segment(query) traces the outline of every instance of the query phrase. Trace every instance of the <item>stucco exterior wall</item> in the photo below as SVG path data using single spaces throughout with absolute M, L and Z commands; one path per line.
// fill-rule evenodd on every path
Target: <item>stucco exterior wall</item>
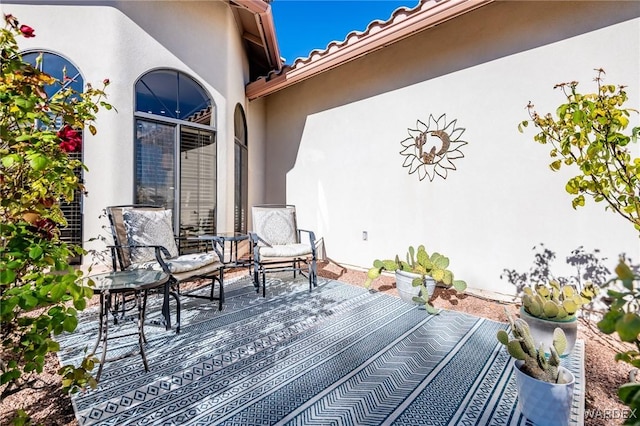
M 564 189 L 569 172 L 553 173 L 549 168 L 548 148 L 533 142 L 534 128 L 520 135 L 516 125 L 528 117 L 525 107 L 531 100 L 540 112 L 554 111 L 564 98 L 554 87 L 555 83 L 578 80 L 582 91 L 595 92 L 595 68 L 605 68 L 607 83 L 628 85 L 629 107 L 640 109 L 640 5 L 635 2 L 498 2 L 464 15 L 329 72 L 270 95 L 267 99 L 266 199 L 269 203 L 286 201 L 298 205 L 299 225 L 314 230 L 324 241 L 328 256 L 341 263 L 368 268 L 374 259 L 405 255 L 407 246 L 425 244 L 428 251 L 438 251 L 451 257 L 451 269 L 472 288 L 512 294 L 514 288 L 499 278 L 505 267 L 525 271 L 533 264 L 532 246 L 542 243 L 558 254 L 556 274 L 569 273 L 563 259 L 581 245 L 588 251 L 598 249 L 609 258 L 611 270 L 622 251 L 640 261 L 640 245 L 637 232 L 621 218 L 589 200 L 586 207 L 573 211 L 570 197 Z M 465 130 L 462 139 L 469 142 L 462 150 L 465 157 L 453 161 L 457 168 L 447 178 L 421 181 L 402 167 L 401 141 L 408 137 L 408 129 L 442 114 Z M 632 117 L 633 126 L 639 124 L 638 115 Z M 362 231 L 368 232 L 368 240 L 363 242 Z
M 247 115 L 248 126 L 247 130 L 248 136 L 248 148 L 249 174 L 250 184 L 248 188 L 248 227 L 250 230 L 252 226 L 251 207 L 253 205 L 265 203 L 265 190 L 266 174 L 265 167 L 266 145 L 266 124 L 265 99 L 259 99 L 248 104 Z
M 86 131 L 83 160 L 90 170 L 84 177 L 89 194 L 84 203 L 84 240 L 104 235 L 105 220 L 98 217 L 106 205 L 133 203 L 134 116 L 135 81 L 147 72 L 161 67 L 183 71 L 200 83 L 211 96 L 216 107 L 218 171 L 218 229 L 233 229 L 233 188 L 234 134 L 233 111 L 238 102 L 247 110 L 244 86 L 248 80 L 248 65 L 237 26 L 228 5 L 224 2 L 141 1 L 96 2 L 88 1 L 63 3 L 49 2 L 29 5 L 3 2 L 1 11 L 15 15 L 21 22 L 35 28 L 36 38 L 19 40 L 22 49 L 44 49 L 64 56 L 77 66 L 86 81 L 99 86 L 104 78 L 109 78 L 112 84 L 107 88 L 108 100 L 118 111 L 100 111 L 96 124 L 99 133 L 93 137 Z M 85 248 L 100 248 L 100 244 L 86 243 Z M 251 129 L 257 133 L 261 131 L 259 126 Z

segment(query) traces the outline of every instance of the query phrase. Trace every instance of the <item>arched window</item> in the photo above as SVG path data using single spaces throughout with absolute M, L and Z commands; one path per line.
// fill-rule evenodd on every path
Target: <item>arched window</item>
M 217 159 L 215 121 L 215 106 L 206 91 L 190 76 L 176 70 L 156 70 L 143 75 L 135 85 L 136 100 L 135 111 L 135 202 L 173 208 L 174 226 L 182 235 L 214 233 L 216 229 L 217 179 Z
M 84 80 L 77 68 L 67 59 L 54 53 L 43 51 L 29 51 L 22 54 L 23 60 L 60 81 L 62 85 L 58 84 L 45 86 L 45 92 L 50 98 L 61 90 L 70 87 L 80 94 L 84 89 Z M 74 195 L 74 199 L 71 203 L 61 202 L 61 209 L 68 223 L 66 227 L 61 230 L 61 239 L 70 244 L 82 246 L 82 236 L 83 232 L 82 223 L 82 191 L 77 190 Z M 75 159 L 82 160 L 82 150 L 78 152 L 69 153 L 69 156 Z M 79 256 L 73 259 L 70 259 L 70 263 L 81 263 L 81 257 Z M 78 168 L 75 172 L 82 182 L 82 169 Z M 62 123 L 55 123 L 60 126 Z
M 235 154 L 235 164 L 234 168 L 235 184 L 234 207 L 234 232 L 247 233 L 248 191 L 248 157 L 247 134 L 245 115 L 241 105 L 237 104 L 234 114 Z

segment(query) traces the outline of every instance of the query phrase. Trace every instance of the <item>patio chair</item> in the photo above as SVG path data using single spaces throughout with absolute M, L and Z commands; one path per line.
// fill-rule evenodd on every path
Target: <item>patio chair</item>
M 180 255 L 173 231 L 172 211 L 164 208 L 145 205 L 121 205 L 107 207 L 106 210 L 111 227 L 114 244 L 111 248 L 113 270 L 149 269 L 161 270 L 171 276 L 164 293 L 163 313 L 167 330 L 172 327 L 169 312 L 169 295 L 176 299 L 176 331 L 180 332 L 180 295 L 203 298 L 213 301 L 218 300 L 218 309 L 222 310 L 224 299 L 223 274 L 224 265 L 220 260 L 220 252 L 212 241 L 199 242 L 204 245 L 203 251 Z M 207 280 L 205 284 L 192 289 L 187 293 L 180 293 L 180 283 L 201 279 Z M 195 294 L 196 291 L 210 285 L 210 293 L 206 295 Z M 219 285 L 219 297 L 213 297 L 216 281 Z
M 295 206 L 286 204 L 280 205 L 257 205 L 252 207 L 253 230 L 249 234 L 252 245 L 254 276 L 254 284 L 259 293 L 261 282 L 263 296 L 266 296 L 266 274 L 272 272 L 293 271 L 294 278 L 298 272 L 308 277 L 309 281 L 309 292 L 317 285 L 317 274 L 315 236 L 314 232 L 298 228 L 297 223 Z

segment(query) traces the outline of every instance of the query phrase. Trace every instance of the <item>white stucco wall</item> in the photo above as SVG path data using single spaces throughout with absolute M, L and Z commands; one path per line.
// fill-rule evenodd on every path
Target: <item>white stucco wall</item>
M 100 86 L 103 79 L 109 78 L 112 84 L 107 88 L 108 100 L 119 112 L 101 111 L 96 122 L 98 134 L 93 137 L 86 131 L 83 160 L 90 170 L 84 177 L 89 194 L 84 203 L 84 240 L 106 234 L 101 227 L 107 222 L 98 218 L 105 205 L 133 203 L 134 115 L 135 81 L 143 74 L 156 68 L 167 68 L 183 71 L 203 86 L 211 96 L 216 106 L 218 169 L 218 229 L 233 229 L 233 165 L 234 145 L 233 112 L 238 102 L 247 110 L 244 86 L 248 80 L 248 65 L 237 26 L 228 5 L 224 2 L 145 1 L 96 2 L 88 1 L 55 5 L 49 4 L 25 5 L 18 2 L 1 4 L 2 12 L 12 14 L 35 30 L 36 38 L 20 39 L 21 49 L 43 49 L 62 55 L 76 65 L 87 82 Z M 85 248 L 101 248 L 99 243 L 86 243 Z M 259 126 L 251 131 L 259 132 L 263 127 Z
M 551 173 L 547 147 L 533 142 L 533 128 L 520 135 L 516 125 L 528 117 L 525 107 L 531 100 L 541 112 L 553 111 L 564 99 L 553 87 L 556 83 L 577 80 L 585 93 L 594 91 L 595 68 L 605 68 L 607 83 L 628 85 L 629 107 L 640 109 L 640 4 L 633 2 L 560 2 L 500 2 L 480 9 L 334 70 L 272 95 L 267 98 L 267 124 L 266 201 L 296 203 L 301 227 L 313 229 L 324 239 L 328 257 L 341 263 L 369 268 L 374 259 L 405 255 L 407 246 L 425 244 L 429 251 L 438 251 L 451 257 L 451 269 L 472 288 L 512 294 L 514 289 L 499 277 L 506 267 L 524 272 L 533 264 L 532 246 L 541 243 L 558 253 L 557 274 L 572 272 L 562 263 L 570 251 L 582 245 L 588 251 L 599 249 L 610 261 L 611 270 L 622 251 L 640 261 L 640 245 L 637 232 L 621 218 L 589 200 L 586 207 L 574 211 L 564 188 L 569 172 Z M 449 173 L 449 178 L 419 181 L 416 173 L 410 176 L 399 153 L 408 128 L 415 128 L 416 120 L 427 121 L 430 114 L 456 120 L 469 144 L 462 149 L 465 157 L 454 161 L 458 170 Z M 369 233 L 367 242 L 362 240 L 362 231 Z M 631 118 L 635 126 L 640 122 L 637 115 Z
M 266 126 L 265 99 L 259 99 L 248 104 L 247 115 L 248 126 L 247 130 L 248 136 L 249 177 L 251 183 L 248 188 L 248 207 L 249 205 L 248 227 L 251 228 L 252 219 L 250 206 L 258 204 L 263 204 L 265 199 L 265 176 Z

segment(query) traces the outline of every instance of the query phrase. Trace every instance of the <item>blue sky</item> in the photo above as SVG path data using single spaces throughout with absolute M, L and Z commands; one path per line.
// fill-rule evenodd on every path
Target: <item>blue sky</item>
M 271 4 L 277 38 L 282 57 L 286 58 L 286 64 L 292 64 L 297 57 L 307 57 L 310 52 L 315 49 L 323 49 L 332 41 L 343 41 L 347 34 L 355 30 L 360 31 L 365 30 L 370 22 L 377 19 L 386 21 L 395 9 L 402 6 L 412 8 L 416 6 L 419 0 L 274 0 Z

